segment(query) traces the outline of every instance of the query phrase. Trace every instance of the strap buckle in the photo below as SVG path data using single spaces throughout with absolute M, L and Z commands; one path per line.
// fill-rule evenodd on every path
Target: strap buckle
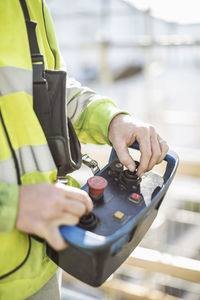
M 94 175 L 98 172 L 100 171 L 97 161 L 93 160 L 91 157 L 90 158 L 88 154 L 83 154 L 82 156 L 82 160 L 83 164 L 84 164 L 89 167 Z
M 42 62 L 44 65 L 44 59 L 42 54 L 38 53 L 33 53 L 31 54 L 32 62 L 33 63 L 38 63 Z
M 33 82 L 36 83 L 42 84 L 46 83 L 46 79 L 44 77 L 44 69 L 45 71 L 44 65 L 44 61 L 43 54 L 42 56 L 39 52 L 38 54 L 33 54 L 31 55 L 32 59 L 33 75 Z
M 66 176 L 57 176 L 57 182 L 60 183 L 67 185 L 68 184 L 68 180 Z

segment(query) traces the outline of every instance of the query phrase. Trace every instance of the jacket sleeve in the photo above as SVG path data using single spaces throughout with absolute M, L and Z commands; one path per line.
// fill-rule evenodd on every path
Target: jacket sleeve
M 111 121 L 116 115 L 122 113 L 129 114 L 119 109 L 113 101 L 107 97 L 105 97 L 98 95 L 92 90 L 86 87 L 81 86 L 81 84 L 72 78 L 67 78 L 67 105 L 68 115 L 71 120 L 73 124 L 80 141 L 83 143 L 106 144 L 110 144 L 108 136 L 109 125 Z
M 7 183 L 0 182 L 0 233 L 6 234 L 11 232 L 14 228 L 17 214 L 18 200 L 18 185 L 12 184 L 5 184 Z

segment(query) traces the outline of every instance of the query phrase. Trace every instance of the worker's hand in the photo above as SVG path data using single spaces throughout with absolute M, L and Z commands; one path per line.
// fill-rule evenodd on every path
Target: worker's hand
M 141 154 L 139 167 L 137 171 L 138 176 L 142 176 L 145 172 L 151 170 L 154 166 L 156 164 L 160 163 L 164 158 L 169 148 L 166 142 L 156 133 L 155 128 L 151 125 L 147 124 L 135 119 L 128 115 L 123 114 L 119 114 L 111 121 L 109 129 L 109 139 L 115 149 L 121 163 L 125 165 L 130 171 L 134 171 L 136 166 L 134 160 L 130 155 L 128 150 L 128 146 L 132 145 L 136 141 L 138 142 Z
M 67 245 L 66 243 L 60 234 L 58 227 L 61 225 L 74 225 L 78 223 L 80 218 L 85 214 L 91 211 L 93 207 L 92 201 L 85 191 L 58 183 L 56 184 L 41 183 L 24 186 L 20 186 L 19 197 L 19 202 L 18 213 L 16 223 L 16 228 L 21 231 L 28 233 L 34 234 L 45 239 L 55 250 L 63 250 Z

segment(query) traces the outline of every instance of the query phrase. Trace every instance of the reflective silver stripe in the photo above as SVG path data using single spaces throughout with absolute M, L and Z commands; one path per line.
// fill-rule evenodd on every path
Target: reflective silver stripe
M 0 181 L 5 182 L 9 184 L 16 184 L 18 183 L 17 178 L 17 174 L 15 170 L 15 167 L 14 160 L 15 159 L 11 158 L 0 162 Z
M 20 169 L 20 175 L 22 176 L 27 173 L 36 172 L 34 171 L 45 172 L 49 172 L 56 169 L 56 167 L 52 157 L 49 149 L 47 145 L 38 145 L 34 146 L 24 146 L 19 149 L 15 151 L 19 165 Z
M 73 79 L 68 77 L 67 80 L 67 108 L 68 116 L 71 120 L 73 124 L 79 117 L 85 109 L 90 102 L 96 99 L 100 99 L 100 96 L 97 96 L 95 92 L 92 90 L 86 87 L 81 86 L 79 82 Z
M 49 149 L 47 145 L 37 145 L 35 146 L 24 146 L 19 149 L 15 151 L 20 171 L 20 176 L 37 171 L 42 172 L 49 172 L 55 170 L 56 168 L 55 164 L 52 157 Z M 6 182 L 9 183 L 17 183 L 17 180 L 15 167 L 13 158 L 9 158 L 11 159 L 5 160 L 0 162 L 0 181 Z
M 2 96 L 13 93 L 21 92 L 25 92 L 31 95 L 32 95 L 32 71 L 30 70 L 15 67 L 7 66 L 3 66 L 5 67 L 0 67 L 0 96 Z

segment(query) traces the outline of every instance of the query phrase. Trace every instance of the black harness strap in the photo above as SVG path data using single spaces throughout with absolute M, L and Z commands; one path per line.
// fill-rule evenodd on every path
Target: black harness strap
M 36 114 L 39 120 L 44 131 L 46 136 L 49 136 L 51 133 L 52 122 L 51 121 L 51 109 L 48 94 L 48 86 L 46 78 L 44 77 L 45 75 L 44 57 L 40 52 L 36 34 L 36 30 L 37 22 L 31 21 L 27 6 L 25 0 L 19 0 L 23 11 L 26 24 L 27 32 L 29 43 L 32 62 L 33 74 L 33 107 Z
M 36 29 L 37 23 L 33 21 L 31 21 L 27 6 L 25 0 L 20 0 L 20 2 L 24 15 L 24 16 L 26 23 L 27 31 L 29 42 L 30 50 L 32 58 L 32 62 L 39 62 L 43 61 L 44 62 L 43 56 L 40 53 L 39 47 L 38 45 L 36 33 Z
M 36 29 L 37 23 L 33 21 L 31 21 L 27 6 L 25 0 L 20 0 L 20 3 L 23 11 L 26 24 L 27 31 L 31 56 L 32 61 L 33 73 L 33 83 L 46 83 L 46 81 L 43 77 L 44 69 L 45 71 L 44 64 L 44 60 L 43 56 L 40 52 L 36 34 Z M 37 110 L 37 106 L 35 102 L 37 101 L 35 97 L 34 105 L 36 105 Z M 33 92 L 34 94 L 34 89 Z
M 37 22 L 31 21 L 27 6 L 25 0 L 20 0 L 20 3 L 23 11 L 26 24 L 27 31 L 31 56 L 32 61 L 33 73 L 33 83 L 46 83 L 46 81 L 43 76 L 44 70 L 45 70 L 44 65 L 44 60 L 43 56 L 40 52 L 36 34 L 36 30 Z

